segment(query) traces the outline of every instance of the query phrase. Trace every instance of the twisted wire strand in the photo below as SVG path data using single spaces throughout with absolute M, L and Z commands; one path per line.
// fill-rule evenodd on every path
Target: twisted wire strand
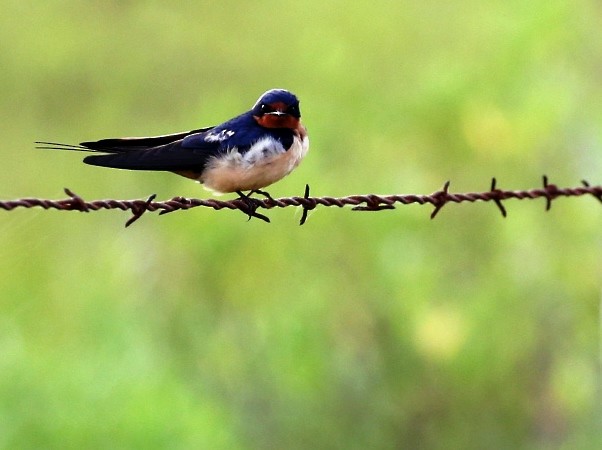
M 132 210 L 133 215 L 126 223 L 126 228 L 137 220 L 147 211 L 163 214 L 199 207 L 205 207 L 217 210 L 225 209 L 240 210 L 249 216 L 269 222 L 269 218 L 256 212 L 258 208 L 267 209 L 295 206 L 304 208 L 300 224 L 305 223 L 308 211 L 320 206 L 329 207 L 339 207 L 352 206 L 354 211 L 378 211 L 388 209 L 394 209 L 397 204 L 407 205 L 415 203 L 422 205 L 429 204 L 434 207 L 431 218 L 435 217 L 444 206 L 449 203 L 475 202 L 480 201 L 486 202 L 493 201 L 504 217 L 508 214 L 502 202 L 509 199 L 530 200 L 541 198 L 546 198 L 546 210 L 550 209 L 553 200 L 560 197 L 577 197 L 587 195 L 593 196 L 602 203 L 602 185 L 593 186 L 583 179 L 582 186 L 565 188 L 560 188 L 548 182 L 548 178 L 543 175 L 543 187 L 525 190 L 503 190 L 498 188 L 496 178 L 492 179 L 489 191 L 479 192 L 457 193 L 449 192 L 450 182 L 446 182 L 441 190 L 428 195 L 412 194 L 378 195 L 374 194 L 354 195 L 343 197 L 310 197 L 308 184 L 303 197 L 296 196 L 279 198 L 251 199 L 238 198 L 230 200 L 204 199 L 177 197 L 164 201 L 154 201 L 156 196 L 152 194 L 148 199 L 122 200 L 111 199 L 87 201 L 68 189 L 64 190 L 69 198 L 58 200 L 35 198 L 25 198 L 0 201 L 0 209 L 10 211 L 19 208 L 36 208 L 89 212 L 104 209 Z

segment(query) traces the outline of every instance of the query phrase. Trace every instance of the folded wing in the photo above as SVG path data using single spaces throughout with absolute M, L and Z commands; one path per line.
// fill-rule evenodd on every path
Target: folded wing
M 220 142 L 213 142 L 202 139 L 202 134 L 211 128 L 207 128 L 184 133 L 148 138 L 128 138 L 108 139 L 92 142 L 84 142 L 80 144 L 87 149 L 102 153 L 109 153 L 102 155 L 94 155 L 84 158 L 84 162 L 91 165 L 132 170 L 187 171 L 201 172 L 208 159 L 216 154 L 220 146 Z M 199 139 L 194 139 L 195 146 L 184 144 L 184 138 L 198 135 Z
M 210 157 L 216 154 L 219 150 L 221 142 L 210 139 L 205 139 L 206 133 L 215 127 L 207 127 L 194 130 L 166 135 L 150 137 L 138 137 L 114 138 L 83 142 L 78 145 L 67 144 L 52 142 L 37 142 L 38 148 L 43 149 L 80 151 L 100 153 L 84 158 L 84 162 L 90 165 L 135 170 L 191 171 L 200 173 Z
M 199 129 L 183 132 L 159 136 L 147 137 L 136 137 L 116 138 L 104 139 L 96 141 L 83 142 L 79 144 L 86 149 L 102 152 L 111 153 L 127 152 L 137 150 L 142 150 L 165 145 L 179 141 L 189 136 L 206 132 L 214 127 L 207 127 Z

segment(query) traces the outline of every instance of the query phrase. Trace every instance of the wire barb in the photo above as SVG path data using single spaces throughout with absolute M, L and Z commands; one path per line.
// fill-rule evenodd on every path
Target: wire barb
M 306 184 L 305 187 L 304 194 L 303 198 L 305 201 L 302 205 L 303 210 L 299 225 L 303 225 L 306 221 L 308 216 L 309 211 L 314 209 L 317 203 L 308 201 L 310 200 L 309 194 L 310 196 L 310 188 L 309 184 Z
M 351 209 L 354 211 L 379 211 L 389 209 L 395 209 L 395 206 L 390 201 L 388 202 L 383 198 L 376 195 L 367 196 L 366 206 L 357 206 Z
M 549 211 L 551 208 L 552 202 L 558 195 L 558 189 L 556 185 L 548 183 L 548 177 L 545 175 L 543 175 L 543 187 L 545 191 L 546 203 L 546 211 Z
M 133 204 L 131 209 L 133 214 L 131 218 L 126 222 L 125 227 L 127 228 L 141 217 L 145 212 L 149 210 L 149 206 L 156 197 L 156 194 L 151 194 L 145 202 L 141 203 L 137 203 Z
M 497 181 L 495 177 L 493 177 L 491 183 L 490 192 L 492 195 L 492 199 L 500 211 L 503 217 L 506 218 L 507 216 L 507 212 L 505 208 L 502 203 L 502 199 L 503 191 L 497 189 Z
M 582 186 L 571 188 L 559 188 L 554 184 L 550 184 L 547 176 L 543 176 L 543 188 L 524 190 L 503 190 L 498 188 L 496 178 L 492 178 L 490 190 L 485 192 L 449 193 L 450 181 L 446 182 L 442 189 L 429 195 L 410 194 L 382 195 L 371 194 L 365 195 L 352 195 L 345 197 L 310 197 L 310 187 L 306 185 L 303 197 L 294 197 L 272 198 L 268 196 L 264 199 L 247 199 L 237 198 L 232 200 L 200 199 L 177 197 L 164 201 L 155 201 L 156 196 L 152 195 L 146 199 L 128 200 L 118 200 L 114 199 L 87 201 L 65 187 L 65 192 L 68 198 L 60 200 L 29 198 L 0 201 L 0 209 L 11 211 L 17 208 L 29 208 L 40 207 L 44 209 L 89 212 L 105 209 L 131 210 L 133 216 L 124 224 L 128 227 L 135 222 L 147 211 L 159 211 L 159 216 L 179 210 L 186 210 L 197 207 L 205 207 L 217 210 L 225 209 L 239 210 L 252 217 L 257 217 L 269 223 L 269 218 L 257 212 L 258 208 L 267 209 L 299 206 L 303 209 L 300 226 L 306 222 L 309 211 L 314 209 L 319 205 L 327 207 L 339 207 L 352 206 L 353 211 L 378 211 L 388 209 L 395 209 L 396 204 L 408 205 L 415 203 L 422 205 L 429 204 L 435 206 L 430 218 L 436 217 L 443 207 L 451 202 L 455 203 L 484 201 L 491 201 L 495 203 L 504 218 L 508 214 L 502 202 L 511 199 L 529 199 L 546 198 L 546 210 L 550 210 L 552 201 L 560 197 L 573 197 L 591 195 L 602 204 L 602 185 L 593 186 L 585 180 L 581 181 Z
M 592 192 L 591 194 L 596 198 L 602 203 L 602 192 Z M 585 188 L 589 189 L 592 186 L 585 180 L 581 180 L 582 184 L 586 187 Z
M 88 206 L 84 200 L 78 195 L 74 193 L 69 189 L 68 188 L 64 188 L 64 192 L 70 197 L 72 209 L 74 210 L 78 210 L 82 212 L 89 212 L 89 210 Z
M 449 187 L 451 183 L 448 179 L 444 185 L 442 190 L 435 192 L 432 196 L 432 202 L 435 208 L 429 217 L 433 220 L 439 212 L 447 203 L 450 199 L 449 192 Z

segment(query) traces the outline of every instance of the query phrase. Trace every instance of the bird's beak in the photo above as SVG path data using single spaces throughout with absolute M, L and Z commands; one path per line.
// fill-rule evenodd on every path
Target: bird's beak
M 280 116 L 286 115 L 286 113 L 285 112 L 276 110 L 276 111 L 265 113 L 269 115 Z

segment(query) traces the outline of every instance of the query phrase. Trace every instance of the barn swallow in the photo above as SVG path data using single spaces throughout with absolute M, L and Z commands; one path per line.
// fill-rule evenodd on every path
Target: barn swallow
M 299 101 L 295 95 L 285 89 L 272 89 L 262 94 L 250 110 L 219 125 L 173 134 L 151 137 L 112 138 L 86 142 L 75 145 L 47 142 L 36 142 L 41 148 L 95 152 L 100 154 L 85 157 L 83 161 L 87 164 L 112 168 L 135 170 L 168 171 L 200 182 L 208 189 L 218 194 L 236 192 L 242 199 L 255 192 L 269 196 L 260 189 L 279 181 L 297 167 L 308 151 L 309 143 L 307 132 L 300 119 Z M 247 196 L 242 191 L 251 191 Z

